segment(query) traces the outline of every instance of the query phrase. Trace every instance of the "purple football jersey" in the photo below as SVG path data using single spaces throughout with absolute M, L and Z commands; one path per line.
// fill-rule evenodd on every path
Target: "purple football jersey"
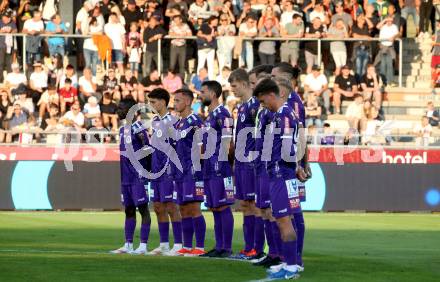
M 135 121 L 127 130 L 124 126 L 120 128 L 119 132 L 120 140 L 120 152 L 124 152 L 124 151 L 129 154 L 127 157 L 120 154 L 120 161 L 121 184 L 130 184 L 139 182 L 142 177 L 136 169 L 130 160 L 137 161 L 135 154 L 136 152 L 146 146 L 149 146 L 149 142 L 148 133 L 146 128 L 141 121 Z M 147 162 L 146 158 L 139 160 L 139 161 L 144 169 L 147 169 Z M 134 153 L 130 154 L 126 151 L 126 147 L 131 145 Z
M 296 164 L 296 146 L 298 131 L 298 119 L 290 106 L 286 102 L 274 115 L 270 131 L 273 135 L 273 142 L 271 158 L 267 165 L 269 175 L 273 177 L 280 177 L 286 180 L 295 178 Z M 289 148 L 282 148 L 283 140 L 287 139 L 291 139 L 290 146 Z M 282 158 L 283 154 L 281 150 L 285 150 L 284 154 L 289 155 L 290 160 L 287 161 Z M 279 134 L 274 134 L 274 128 L 277 128 L 281 130 Z
M 172 164 L 173 175 L 175 180 L 195 180 L 197 181 L 202 180 L 202 171 L 194 168 L 192 159 L 196 154 L 200 154 L 200 148 L 198 145 L 194 147 L 193 141 L 199 143 L 200 141 L 193 139 L 196 137 L 195 133 L 197 129 L 201 128 L 203 123 L 199 116 L 192 113 L 188 117 L 180 119 L 175 125 L 176 131 L 175 143 L 174 145 L 183 169 L 183 173 L 179 170 L 178 170 L 176 166 Z
M 164 173 L 159 177 L 152 181 L 161 181 L 162 178 L 171 176 L 171 168 L 169 164 L 169 153 L 172 147 L 171 146 L 170 139 L 173 132 L 170 128 L 172 129 L 177 120 L 177 118 L 168 113 L 162 117 L 156 116 L 153 118 L 152 125 L 152 129 L 151 146 L 155 149 L 152 155 L 152 173 L 157 173 L 161 171 L 166 167 Z
M 259 102 L 255 97 L 251 97 L 249 100 L 240 105 L 238 109 L 238 117 L 236 126 L 235 131 L 235 153 L 240 152 L 247 159 L 251 160 L 250 152 L 255 150 L 255 139 L 251 135 L 255 130 L 257 113 L 259 109 Z M 250 128 L 251 132 L 247 134 L 245 139 L 242 139 L 243 142 L 238 142 L 238 135 L 244 128 Z M 255 161 L 249 162 L 243 162 L 235 158 L 235 165 L 239 167 L 242 166 L 254 166 Z
M 208 140 L 208 134 L 205 132 L 203 136 L 203 142 L 204 152 L 214 149 L 213 155 L 208 159 L 204 160 L 204 164 L 202 170 L 204 179 L 208 179 L 212 176 L 228 177 L 232 175 L 231 167 L 227 159 L 228 152 L 224 152 L 221 148 L 223 138 L 232 138 L 232 120 L 229 111 L 222 105 L 220 105 L 209 114 L 203 125 L 203 130 L 207 131 L 211 129 L 215 130 L 216 140 Z M 207 148 L 210 144 L 214 144 L 215 148 Z M 226 154 L 221 156 L 220 154 Z
M 255 162 L 256 166 L 256 170 L 257 174 L 267 174 L 266 166 L 268 162 L 260 160 L 262 159 L 263 150 L 264 146 L 264 138 L 267 126 L 269 126 L 273 119 L 274 114 L 265 108 L 260 108 L 257 114 L 256 123 L 256 127 L 257 129 L 260 133 L 260 138 L 256 138 L 255 143 L 255 150 L 259 153 L 257 158 Z
M 305 113 L 305 109 L 304 104 L 299 95 L 294 91 L 290 93 L 288 98 L 287 103 L 295 112 L 299 118 L 299 122 L 303 125 L 301 126 L 305 126 L 305 117 L 306 117 Z

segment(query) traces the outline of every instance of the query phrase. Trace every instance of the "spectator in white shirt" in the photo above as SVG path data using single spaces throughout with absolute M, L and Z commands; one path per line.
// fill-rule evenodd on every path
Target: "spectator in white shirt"
M 425 116 L 421 118 L 421 123 L 416 124 L 416 125 L 413 130 L 413 131 L 416 135 L 416 146 L 428 146 L 429 144 L 429 140 L 431 136 L 432 132 L 432 127 L 429 123 L 429 117 Z
M 34 61 L 42 59 L 41 58 L 40 48 L 41 46 L 42 37 L 38 36 L 39 34 L 44 32 L 45 27 L 43 22 L 41 18 L 41 13 L 37 10 L 33 12 L 33 18 L 26 20 L 24 24 L 22 32 L 28 35 L 26 42 L 26 57 L 28 66 Z
M 66 113 L 60 120 L 60 122 L 67 126 L 78 128 L 79 126 L 79 128 L 83 127 L 85 119 L 85 118 L 81 110 L 79 103 L 74 103 L 76 104 L 73 104 L 70 111 L 66 112 Z
M 325 75 L 321 73 L 321 68 L 315 64 L 312 68 L 312 72 L 305 77 L 304 84 L 304 91 L 305 95 L 313 95 L 317 96 L 320 101 L 323 102 L 327 114 L 330 108 L 330 101 L 331 91 L 328 87 L 328 81 Z
M 396 59 L 396 53 L 393 44 L 394 40 L 399 37 L 400 33 L 398 28 L 393 22 L 393 17 L 387 17 L 377 25 L 377 28 L 380 29 L 379 38 L 382 40 L 380 44 L 380 50 L 376 58 L 376 62 L 380 62 L 380 72 L 386 79 L 385 83 L 390 86 L 395 86 L 394 79 L 394 73 L 393 60 Z
M 31 89 L 31 96 L 34 103 L 37 104 L 39 100 L 41 95 L 46 89 L 48 85 L 48 76 L 47 72 L 43 69 L 41 62 L 37 62 L 33 64 L 34 70 L 34 72 L 30 75 L 29 84 L 29 85 Z
M 195 2 L 191 4 L 188 12 L 189 18 L 190 21 L 194 24 L 196 23 L 198 18 L 200 18 L 201 14 L 208 12 L 208 9 L 209 7 L 206 1 L 204 0 L 196 0 Z
M 85 63 L 86 67 L 91 68 L 93 75 L 96 75 L 96 70 L 99 63 L 98 49 L 96 45 L 94 43 L 92 38 L 88 38 L 84 40 L 84 44 L 83 47 Z M 85 32 L 85 34 L 93 36 L 94 35 L 98 35 L 103 33 L 103 27 L 99 25 L 97 19 L 93 16 L 90 20 L 89 26 Z
M 254 64 L 254 60 L 253 43 L 252 41 L 242 41 L 242 50 L 241 55 L 239 58 L 239 66 L 243 68 L 246 64 L 246 68 L 249 72 L 253 68 Z M 239 35 L 243 37 L 253 37 L 257 36 L 258 32 L 257 27 L 257 21 L 253 15 L 249 15 L 246 19 L 245 22 L 240 25 L 239 30 Z
M 97 82 L 96 77 L 92 75 L 91 69 L 87 68 L 85 68 L 83 72 L 83 76 L 79 78 L 79 97 L 80 101 L 84 104 L 86 103 L 89 97 L 94 96 L 98 98 L 98 100 L 100 100 L 102 95 L 101 94 L 96 92 L 97 86 Z
M 186 44 L 186 40 L 182 39 L 171 39 L 170 58 L 170 69 L 175 69 L 177 62 L 179 66 L 179 73 L 183 78 L 185 73 L 186 59 L 186 50 L 187 46 Z M 183 22 L 183 19 L 181 15 L 176 15 L 172 18 L 172 22 L 170 23 L 169 36 L 191 36 L 192 32 L 188 24 Z
M 6 78 L 4 83 L 6 87 L 12 90 L 17 88 L 19 84 L 23 84 L 27 85 L 27 79 L 25 74 L 21 72 L 20 73 L 20 68 L 19 64 L 15 63 L 11 64 L 12 72 L 7 74 Z
M 354 95 L 354 101 L 347 107 L 346 114 L 345 114 L 349 124 L 350 128 L 358 130 L 358 132 L 362 132 L 363 131 L 361 127 L 363 124 L 365 120 L 365 116 L 364 107 L 363 96 L 358 93 Z
M 100 106 L 99 106 L 97 98 L 93 96 L 92 96 L 90 97 L 89 97 L 87 102 L 84 107 L 83 113 L 84 113 L 85 120 L 85 124 L 86 128 L 88 128 L 92 126 L 95 126 L 94 121 L 95 118 L 99 118 L 101 117 L 101 113 Z
M 104 27 L 104 33 L 111 39 L 112 43 L 112 59 L 117 65 L 121 75 L 124 71 L 123 63 L 124 59 L 123 49 L 125 51 L 125 32 L 126 34 L 125 28 L 119 21 L 117 16 L 115 13 L 111 13 L 109 18 L 109 22 Z

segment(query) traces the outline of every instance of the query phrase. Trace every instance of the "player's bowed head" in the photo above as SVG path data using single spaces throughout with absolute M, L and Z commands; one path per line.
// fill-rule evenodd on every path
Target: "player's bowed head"
M 262 106 L 266 108 L 271 112 L 275 112 L 282 106 L 284 102 L 280 94 L 280 90 L 277 84 L 273 80 L 269 78 L 265 78 L 258 82 L 253 92 L 253 96 L 257 98 Z

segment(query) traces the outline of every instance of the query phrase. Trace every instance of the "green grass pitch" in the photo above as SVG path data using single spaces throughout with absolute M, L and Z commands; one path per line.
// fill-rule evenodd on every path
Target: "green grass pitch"
M 110 255 L 105 252 L 121 246 L 123 241 L 123 212 L 0 212 L 0 281 L 229 281 L 247 281 L 264 278 L 265 271 L 246 262 L 179 257 L 175 258 L 120 255 Z M 305 213 L 306 233 L 304 259 L 306 271 L 301 275 L 300 281 L 423 281 L 440 281 L 440 215 L 416 214 L 389 214 Z M 241 215 L 236 213 L 235 218 L 234 250 L 239 250 L 242 245 Z M 205 213 L 208 226 L 206 241 L 207 249 L 213 246 L 213 221 L 211 213 Z M 157 225 L 154 216 L 150 237 L 149 249 L 155 248 L 158 244 Z M 138 229 L 135 244 L 138 244 Z

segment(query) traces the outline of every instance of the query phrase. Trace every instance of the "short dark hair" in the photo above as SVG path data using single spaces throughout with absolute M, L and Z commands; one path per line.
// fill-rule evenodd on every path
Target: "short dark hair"
M 66 84 L 72 84 L 72 80 L 70 78 L 66 78 L 64 82 Z
M 302 18 L 302 16 L 300 14 L 294 13 L 292 17 L 293 19 Z
M 269 78 L 265 78 L 267 79 L 264 79 L 257 84 L 253 92 L 253 96 L 258 97 L 266 94 L 273 93 L 277 96 L 279 96 L 280 90 L 276 82 Z
M 135 102 L 134 98 L 130 95 L 120 100 L 120 101 L 118 105 L 117 114 L 120 120 L 122 120 L 126 119 L 126 117 L 129 111 L 132 106 L 136 105 L 136 100 Z
M 217 98 L 221 97 L 223 91 L 222 88 L 221 84 L 219 82 L 212 80 L 207 80 L 202 83 L 202 86 L 205 86 L 210 90 L 214 92 L 215 92 Z
M 261 74 L 263 73 L 270 74 L 272 70 L 275 67 L 272 65 L 268 65 L 269 64 L 265 65 L 259 65 L 253 68 L 249 73 L 249 75 L 253 74 L 257 77 Z
M 162 88 L 154 88 L 148 95 L 148 97 L 151 98 L 160 100 L 164 100 L 166 104 L 166 106 L 168 106 L 170 99 L 170 95 L 168 91 L 166 89 Z
M 289 75 L 290 79 L 296 79 L 298 78 L 300 73 L 300 69 L 298 68 L 293 67 L 290 63 L 285 62 L 281 62 L 274 65 L 274 68 L 278 68 L 279 70 L 280 71 Z
M 192 91 L 188 89 L 184 88 L 182 88 L 177 90 L 173 93 L 176 94 L 178 94 L 179 93 L 191 99 L 191 102 L 194 98 L 194 95 Z
M 231 73 L 228 79 L 229 83 L 231 83 L 235 81 L 249 83 L 249 74 L 242 68 L 238 68 Z

